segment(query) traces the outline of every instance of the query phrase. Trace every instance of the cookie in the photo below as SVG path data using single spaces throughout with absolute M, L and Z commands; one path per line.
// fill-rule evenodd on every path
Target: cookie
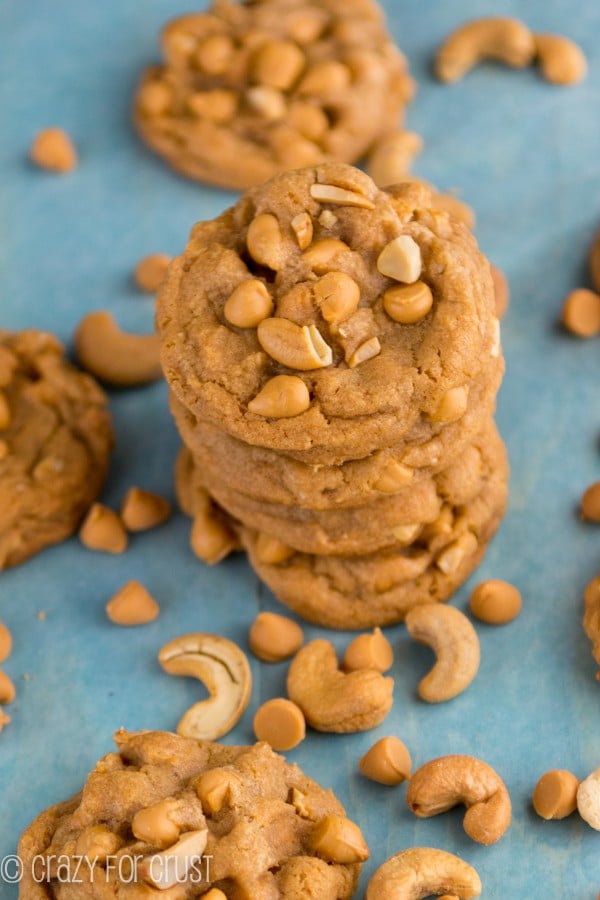
M 360 863 L 339 863 L 316 855 L 312 840 L 319 823 L 329 816 L 344 816 L 344 810 L 331 791 L 326 791 L 264 743 L 243 748 L 187 739 L 165 732 L 119 732 L 114 736 L 119 752 L 105 755 L 91 772 L 81 793 L 45 811 L 23 832 L 18 851 L 22 861 L 21 900 L 37 900 L 91 897 L 125 900 L 163 896 L 175 900 L 202 897 L 212 887 L 219 888 L 229 899 L 278 897 L 294 900 L 343 900 L 352 896 L 360 873 Z M 180 884 L 162 891 L 157 886 L 172 872 Z M 63 864 L 59 874 L 55 865 L 58 859 Z M 184 848 L 186 836 L 194 847 Z
M 464 450 L 459 459 L 432 479 L 423 479 L 400 493 L 354 508 L 315 510 L 309 508 L 285 506 L 247 498 L 232 485 L 204 472 L 203 468 L 184 456 L 177 468 L 180 494 L 190 490 L 208 491 L 216 502 L 234 518 L 247 526 L 276 538 L 298 551 L 311 554 L 342 556 L 372 553 L 387 547 L 407 546 L 417 540 L 424 528 L 436 520 L 444 506 L 465 506 L 479 494 L 484 480 L 504 457 L 504 447 L 493 423 L 490 419 L 475 442 Z M 190 502 L 185 500 L 184 505 L 189 508 Z M 191 484 L 180 484 L 187 479 Z
M 479 495 L 463 507 L 444 507 L 437 522 L 427 527 L 408 548 L 382 550 L 374 554 L 350 557 L 322 556 L 296 553 L 277 565 L 261 562 L 257 550 L 258 532 L 244 528 L 240 529 L 241 538 L 253 568 L 278 599 L 304 618 L 321 626 L 343 629 L 362 629 L 393 624 L 402 620 L 409 609 L 419 604 L 448 599 L 481 561 L 489 541 L 498 527 L 506 507 L 508 470 L 506 456 L 502 456 L 484 481 Z
M 405 59 L 388 36 L 380 7 L 371 0 L 282 0 L 258 3 L 218 0 L 205 12 L 182 16 L 169 23 L 162 32 L 163 65 L 151 67 L 144 73 L 135 99 L 134 120 L 142 139 L 175 169 L 190 177 L 227 188 L 242 189 L 261 183 L 281 171 L 330 160 L 354 162 L 363 157 L 374 143 L 398 127 L 413 90 Z
M 196 224 L 184 255 L 173 262 L 158 297 L 157 316 L 165 375 L 179 401 L 199 420 L 209 422 L 244 442 L 286 453 L 303 451 L 303 462 L 329 465 L 401 443 L 407 436 L 419 434 L 419 444 L 436 436 L 444 425 L 460 420 L 468 407 L 468 398 L 500 352 L 490 269 L 465 226 L 434 207 L 429 191 L 418 185 L 400 185 L 384 193 L 362 171 L 340 164 L 326 164 L 284 174 L 251 191 L 215 221 Z M 431 304 L 417 321 L 401 323 L 407 310 L 397 311 L 397 292 L 416 279 Z M 420 315 L 410 300 L 411 316 Z
M 77 370 L 64 358 L 62 345 L 52 335 L 32 329 L 17 333 L 0 330 L 0 570 L 20 563 L 47 546 L 65 539 L 74 532 L 83 516 L 101 490 L 106 474 L 113 437 L 106 396 L 91 377 Z

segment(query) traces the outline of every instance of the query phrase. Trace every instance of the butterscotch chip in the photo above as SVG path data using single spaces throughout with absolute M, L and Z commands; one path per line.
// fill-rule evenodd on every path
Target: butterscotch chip
M 478 619 L 489 624 L 498 625 L 508 623 L 518 616 L 522 607 L 522 599 L 519 590 L 508 582 L 496 579 L 490 579 L 476 586 L 470 597 L 470 610 Z
M 16 693 L 14 685 L 11 679 L 4 671 L 0 670 L 0 704 L 6 704 L 10 703 L 14 700 Z
M 132 580 L 119 589 L 106 604 L 106 612 L 109 619 L 115 624 L 123 626 L 134 626 L 146 624 L 156 619 L 160 611 L 159 605 L 140 582 Z
M 153 492 L 133 486 L 128 491 L 121 506 L 120 515 L 123 523 L 128 531 L 133 532 L 148 530 L 165 522 L 171 516 L 171 504 L 163 497 Z
M 62 173 L 70 171 L 77 166 L 77 152 L 71 139 L 67 133 L 59 128 L 49 128 L 41 131 L 37 134 L 30 148 L 30 159 L 38 166 L 47 170 Z
M 587 488 L 582 497 L 581 502 L 581 514 L 583 519 L 593 522 L 600 522 L 600 482 L 595 482 Z
M 577 792 L 580 782 L 574 774 L 566 770 L 552 770 L 545 773 L 538 781 L 534 790 L 532 799 L 534 808 L 537 814 L 544 819 L 562 819 L 572 814 L 577 807 Z
M 249 645 L 253 654 L 263 661 L 268 662 L 279 662 L 295 654 L 302 645 L 304 637 L 301 627 L 291 619 L 274 613 L 266 612 L 261 612 L 254 621 L 249 631 Z
M 571 292 L 565 300 L 562 313 L 562 321 L 565 328 L 577 336 L 586 338 L 596 336 L 600 331 L 600 294 L 582 288 Z
M 510 301 L 510 290 L 508 281 L 503 271 L 493 264 L 490 266 L 494 288 L 495 308 L 496 315 L 498 319 L 502 319 L 506 313 L 508 309 Z
M 137 265 L 134 272 L 134 278 L 137 285 L 141 290 L 147 293 L 154 294 L 157 292 L 162 282 L 171 259 L 170 257 L 163 253 L 153 253 L 143 258 Z
M 7 626 L 2 622 L 0 622 L 0 663 L 3 663 L 10 655 L 12 648 L 12 636 Z
M 81 527 L 79 534 L 80 540 L 88 549 L 117 554 L 123 553 L 127 548 L 128 540 L 125 528 L 118 514 L 109 508 L 99 503 L 95 503 L 90 509 Z
M 376 742 L 359 761 L 359 768 L 363 775 L 375 781 L 388 786 L 398 785 L 410 777 L 412 763 L 409 751 L 400 739 L 392 736 L 383 738 Z
M 392 647 L 379 628 L 375 628 L 372 634 L 360 635 L 351 642 L 346 651 L 342 661 L 342 668 L 348 671 L 363 669 L 373 669 L 380 672 L 385 672 L 391 668 L 394 659 Z
M 257 539 L 257 544 L 256 548 L 258 557 L 265 563 L 274 564 L 279 564 L 285 562 L 294 552 L 293 548 L 279 539 L 268 533 L 261 532 Z
M 301 709 L 293 702 L 284 698 L 275 698 L 264 703 L 256 712 L 253 723 L 254 732 L 258 740 L 265 740 L 274 750 L 286 751 L 295 747 L 304 739 L 306 726 L 304 716 Z
M 232 530 L 220 515 L 210 505 L 206 505 L 195 514 L 190 536 L 190 546 L 196 556 L 209 565 L 216 565 L 230 554 L 237 547 L 237 540 Z
M 358 826 L 346 818 L 338 816 L 327 816 L 319 822 L 312 834 L 312 845 L 319 856 L 332 863 L 350 863 L 367 860 L 369 856 L 369 849 Z
M 433 304 L 433 298 L 430 288 L 424 282 L 418 281 L 413 284 L 394 287 L 387 290 L 384 295 L 383 305 L 386 312 L 394 321 L 404 324 L 413 324 L 419 321 L 429 313 Z

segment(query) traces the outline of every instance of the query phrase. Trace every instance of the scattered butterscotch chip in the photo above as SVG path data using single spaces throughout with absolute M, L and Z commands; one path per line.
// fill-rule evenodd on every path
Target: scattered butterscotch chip
M 496 266 L 492 264 L 490 265 L 494 289 L 495 312 L 498 319 L 502 319 L 506 313 L 508 309 L 510 301 L 510 290 L 508 281 L 503 271 Z
M 156 619 L 160 611 L 159 605 L 140 582 L 131 580 L 118 590 L 107 603 L 105 608 L 109 619 L 115 624 L 123 626 L 134 626 L 146 624 Z
M 565 300 L 562 312 L 562 322 L 565 328 L 577 336 L 586 338 L 596 336 L 600 331 L 600 294 L 584 288 L 580 288 L 571 292 Z
M 42 130 L 35 137 L 29 151 L 32 162 L 38 166 L 50 171 L 63 173 L 70 171 L 77 166 L 77 152 L 69 135 L 62 129 L 53 127 Z
M 295 654 L 302 645 L 304 637 L 301 627 L 291 619 L 271 612 L 260 612 L 254 621 L 249 631 L 249 645 L 253 654 L 264 662 L 279 662 Z
M 89 549 L 116 554 L 122 553 L 127 549 L 128 540 L 125 528 L 117 513 L 100 503 L 94 503 L 90 509 L 80 529 L 79 536 L 82 543 Z
M 522 607 L 522 598 L 518 589 L 506 581 L 495 579 L 491 579 L 478 584 L 470 596 L 470 610 L 478 619 L 489 624 L 498 625 L 508 623 L 518 616 Z
M 16 694 L 14 684 L 10 678 L 4 671 L 0 670 L 0 704 L 6 704 L 11 703 L 14 699 Z
M 10 655 L 12 648 L 12 635 L 8 628 L 4 623 L 0 622 L 0 663 L 4 662 Z
M 0 733 L 5 726 L 10 723 L 11 719 L 9 715 L 5 714 L 3 710 L 0 707 Z
M 153 253 L 140 260 L 134 271 L 134 280 L 138 287 L 145 293 L 153 294 L 157 292 L 162 282 L 168 266 L 171 260 L 169 256 L 163 253 Z
M 306 728 L 304 715 L 299 707 L 290 700 L 283 698 L 275 698 L 264 703 L 256 712 L 253 723 L 254 732 L 257 740 L 266 741 L 275 751 L 286 751 L 295 747 L 304 739 Z
M 545 773 L 538 781 L 535 787 L 532 798 L 534 809 L 540 817 L 547 820 L 554 819 L 562 819 L 572 814 L 577 807 L 577 791 L 580 783 L 578 778 L 568 770 L 552 770 Z
M 127 530 L 131 532 L 143 531 L 156 527 L 168 519 L 171 514 L 171 505 L 168 500 L 157 494 L 134 486 L 128 490 L 123 501 L 120 512 L 121 518 Z
M 373 669 L 382 673 L 391 668 L 394 659 L 392 647 L 378 626 L 371 634 L 363 634 L 356 637 L 348 647 L 342 661 L 342 668 L 347 671 L 352 671 L 362 669 Z
M 581 514 L 583 519 L 593 522 L 600 522 L 600 481 L 594 483 L 587 488 L 584 493 L 581 500 Z
M 389 786 L 398 785 L 410 777 L 412 763 L 409 751 L 403 742 L 398 738 L 391 736 L 380 739 L 375 743 L 359 761 L 359 768 L 362 774 L 374 781 Z

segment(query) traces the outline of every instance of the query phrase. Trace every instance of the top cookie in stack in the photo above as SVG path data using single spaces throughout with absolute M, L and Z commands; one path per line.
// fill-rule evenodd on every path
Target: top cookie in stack
M 157 318 L 165 373 L 172 390 L 172 409 L 190 455 L 180 465 L 180 490 L 192 512 L 206 489 L 236 521 L 253 565 L 283 600 L 315 621 L 345 627 L 398 620 L 412 602 L 446 597 L 477 563 L 502 514 L 506 500 L 507 467 L 503 448 L 491 420 L 503 367 L 489 266 L 466 227 L 436 207 L 424 187 L 404 184 L 381 192 L 365 174 L 345 164 L 327 164 L 286 173 L 251 191 L 215 221 L 196 224 L 184 254 L 172 264 L 159 297 Z M 311 606 L 304 599 L 311 584 Z

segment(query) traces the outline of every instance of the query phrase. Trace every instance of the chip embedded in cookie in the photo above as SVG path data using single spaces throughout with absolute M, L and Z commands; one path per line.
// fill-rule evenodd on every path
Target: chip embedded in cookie
M 119 732 L 114 736 L 118 749 L 99 761 L 80 794 L 43 812 L 25 831 L 18 846 L 23 866 L 19 897 L 24 900 L 34 897 L 60 896 L 62 900 L 94 895 L 107 900 L 156 896 L 166 890 L 169 897 L 201 897 L 213 886 L 227 897 L 280 897 L 286 900 L 344 900 L 353 896 L 368 849 L 357 826 L 345 818 L 344 810 L 331 791 L 326 791 L 264 743 L 242 748 L 183 738 L 167 732 Z M 344 830 L 352 832 L 353 843 L 343 842 Z
M 205 12 L 181 16 L 165 26 L 162 35 L 163 64 L 149 68 L 143 75 L 135 100 L 134 121 L 145 142 L 178 170 L 190 177 L 229 188 L 243 189 L 261 183 L 279 172 L 332 159 L 345 162 L 359 161 L 376 141 L 396 130 L 414 90 L 405 59 L 387 34 L 381 9 L 374 0 L 265 0 L 259 3 L 218 0 Z
M 86 511 L 99 494 L 106 475 L 113 436 L 107 398 L 93 379 L 77 370 L 64 358 L 62 345 L 52 335 L 36 330 L 28 330 L 18 333 L 0 330 L 0 570 L 22 562 L 45 547 L 65 539 L 75 531 Z

